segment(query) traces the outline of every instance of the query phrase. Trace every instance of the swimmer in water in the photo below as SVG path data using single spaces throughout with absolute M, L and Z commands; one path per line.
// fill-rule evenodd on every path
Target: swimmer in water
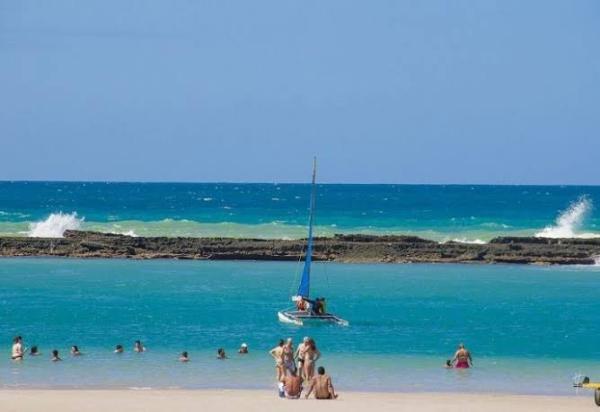
M 468 368 L 473 366 L 473 363 L 470 351 L 465 348 L 464 344 L 460 343 L 458 349 L 453 357 L 452 362 L 455 368 Z
M 146 350 L 146 349 L 143 345 L 140 340 L 136 340 L 134 344 L 134 352 L 139 353 L 145 352 Z
M 444 366 L 444 368 L 449 369 L 453 368 L 452 362 L 453 361 L 449 359 L 447 360 L 446 361 L 446 362 Z
M 219 348 L 217 352 L 217 359 L 223 360 L 228 358 L 227 357 L 225 351 L 223 348 Z
M 114 353 L 121 354 L 125 351 L 124 350 L 123 346 L 119 344 L 120 345 L 116 345 L 114 352 Z
M 79 350 L 78 346 L 77 345 L 73 345 L 70 352 L 72 356 L 81 356 L 82 354 Z
M 58 350 L 54 349 L 52 352 L 52 356 L 51 360 L 54 362 L 62 361 L 62 359 L 60 358 Z
M 248 345 L 246 343 L 242 343 L 239 350 L 238 351 L 239 354 L 248 354 Z
M 183 352 L 182 352 L 179 358 L 179 361 L 182 362 L 189 362 L 189 358 L 188 353 L 189 352 L 185 351 Z
M 11 359 L 14 360 L 22 360 L 24 356 L 24 351 L 22 343 L 22 339 L 19 335 L 13 339 L 13 342 L 11 354 Z
M 29 355 L 32 356 L 36 356 L 40 355 L 40 353 L 38 349 L 38 346 L 34 345 L 35 346 L 32 346 L 29 352 Z

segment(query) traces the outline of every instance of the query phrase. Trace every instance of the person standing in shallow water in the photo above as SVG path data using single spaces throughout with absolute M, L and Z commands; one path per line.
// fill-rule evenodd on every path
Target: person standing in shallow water
M 217 359 L 223 360 L 228 358 L 227 357 L 225 351 L 223 348 L 219 348 L 217 352 Z
M 296 366 L 294 358 L 294 353 L 293 342 L 292 338 L 288 338 L 285 344 L 282 349 L 282 359 L 283 363 L 284 375 L 291 374 L 296 371 Z
M 24 356 L 24 351 L 22 343 L 22 339 L 19 335 L 13 339 L 12 351 L 11 354 L 11 359 L 14 360 L 22 360 Z
M 473 363 L 470 351 L 466 349 L 463 343 L 458 345 L 458 349 L 453 357 L 452 362 L 455 368 L 468 368 L 473 366 Z
M 276 376 L 277 382 L 281 382 L 284 375 L 283 358 L 283 352 L 284 340 L 280 338 L 278 345 L 269 352 L 275 361 L 276 372 Z
M 311 338 L 308 342 L 306 351 L 305 349 L 303 367 L 304 365 L 304 377 L 308 382 L 313 378 L 315 369 L 315 365 L 318 359 L 320 358 L 321 354 L 317 348 L 314 340 Z
M 179 358 L 179 361 L 182 362 L 189 362 L 189 358 L 188 353 L 189 352 L 185 351 L 183 352 L 182 352 Z

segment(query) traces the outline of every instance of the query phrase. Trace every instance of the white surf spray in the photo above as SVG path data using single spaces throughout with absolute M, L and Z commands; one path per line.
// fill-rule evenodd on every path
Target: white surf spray
M 77 212 L 69 213 L 58 212 L 60 213 L 53 213 L 46 219 L 42 221 L 29 224 L 29 230 L 27 234 L 30 237 L 51 237 L 56 238 L 63 237 L 64 232 L 67 230 L 76 230 L 80 229 L 84 218 L 78 218 Z
M 452 241 L 457 243 L 472 244 L 486 244 L 486 242 L 480 239 L 476 239 L 458 238 L 454 238 L 456 239 L 452 239 Z
M 536 237 L 551 238 L 593 238 L 600 237 L 600 233 L 580 233 L 580 230 L 586 218 L 590 213 L 593 208 L 593 204 L 591 200 L 585 196 L 582 196 L 558 216 L 553 226 L 548 226 L 541 231 L 535 234 Z

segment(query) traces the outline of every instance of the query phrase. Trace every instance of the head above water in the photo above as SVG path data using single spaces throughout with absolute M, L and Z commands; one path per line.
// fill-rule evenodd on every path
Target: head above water
M 31 347 L 30 352 L 32 354 L 37 354 L 38 352 L 38 347 L 34 345 L 34 346 Z
M 189 357 L 188 356 L 188 352 L 187 351 L 183 351 L 185 352 L 182 352 L 181 356 L 185 358 Z
M 459 351 L 461 349 L 465 349 L 465 347 L 463 343 L 460 343 L 458 346 Z
M 73 352 L 79 352 L 78 346 L 77 345 L 73 345 L 71 349 Z
M 58 350 L 54 349 L 53 351 L 52 349 L 52 353 L 53 357 L 58 357 L 59 353 Z

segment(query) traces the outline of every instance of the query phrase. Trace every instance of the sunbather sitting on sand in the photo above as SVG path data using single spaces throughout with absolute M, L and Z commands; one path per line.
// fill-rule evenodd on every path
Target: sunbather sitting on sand
M 307 399 L 314 390 L 316 400 L 317 399 L 337 399 L 338 396 L 335 392 L 330 376 L 326 374 L 324 367 L 318 367 L 318 375 L 313 378 L 310 383 L 308 391 L 305 396 Z

